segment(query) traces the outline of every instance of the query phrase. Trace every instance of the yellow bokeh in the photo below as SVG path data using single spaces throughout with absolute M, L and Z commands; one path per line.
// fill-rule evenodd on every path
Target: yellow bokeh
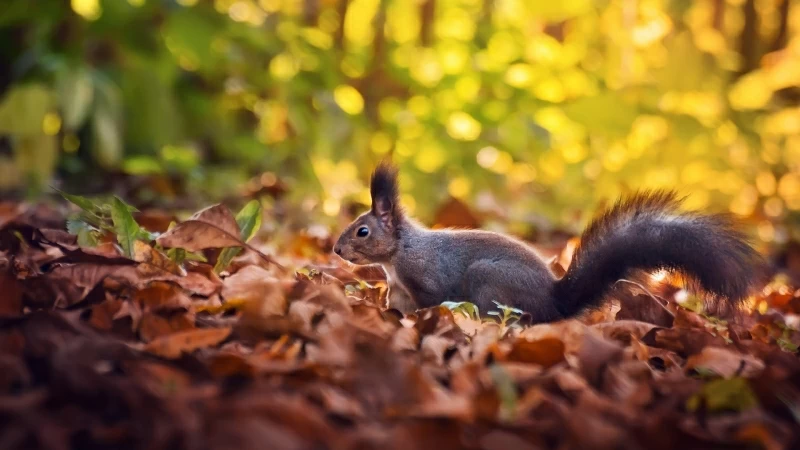
M 340 85 L 334 89 L 334 99 L 339 107 L 345 112 L 351 115 L 356 115 L 362 113 L 364 106 L 364 100 L 360 93 L 354 87 L 347 85 Z
M 349 4 L 345 18 L 344 25 L 344 34 L 347 40 L 352 44 L 358 46 L 367 46 L 372 42 L 374 35 L 374 28 L 372 24 L 373 19 L 378 10 L 379 0 L 353 0 Z
M 378 131 L 373 134 L 370 141 L 370 149 L 377 154 L 382 155 L 386 154 L 391 150 L 393 143 L 392 139 L 387 133 Z
M 478 76 L 470 75 L 466 75 L 459 78 L 455 85 L 455 91 L 460 99 L 466 102 L 472 102 L 478 97 L 481 87 L 481 81 Z
M 560 150 L 563 156 L 564 161 L 571 164 L 577 163 L 583 161 L 588 155 L 588 149 L 581 143 L 575 142 L 562 146 Z
M 472 141 L 477 139 L 480 135 L 482 129 L 481 124 L 470 115 L 465 112 L 456 112 L 451 114 L 447 122 L 447 131 L 449 135 L 455 139 L 465 141 Z
M 71 9 L 77 14 L 87 20 L 96 20 L 100 18 L 102 12 L 100 4 L 100 0 L 71 0 Z
M 765 196 L 769 196 L 774 195 L 777 186 L 777 182 L 774 175 L 768 171 L 762 171 L 755 177 L 755 182 L 757 189 L 761 195 Z
M 517 63 L 508 67 L 505 74 L 505 82 L 510 85 L 519 88 L 523 88 L 530 85 L 534 81 L 535 73 L 535 69 L 530 65 L 522 63 Z
M 471 183 L 469 179 L 463 176 L 453 178 L 448 185 L 448 193 L 452 196 L 456 198 L 464 198 L 468 196 L 471 190 Z
M 417 168 L 423 172 L 430 173 L 436 172 L 438 170 L 445 164 L 447 155 L 444 149 L 436 143 L 430 140 L 428 140 L 420 149 L 414 158 L 414 162 Z
M 625 147 L 621 143 L 616 143 L 609 148 L 602 157 L 603 167 L 610 172 L 616 172 L 621 170 L 625 165 L 628 159 Z
M 56 135 L 61 129 L 62 122 L 61 118 L 58 114 L 50 112 L 45 115 L 42 122 L 42 131 L 47 135 Z
M 299 70 L 299 62 L 290 54 L 286 53 L 282 53 L 275 56 L 270 62 L 269 69 L 272 76 L 279 80 L 289 80 L 297 74 Z
M 410 64 L 411 75 L 416 81 L 425 86 L 433 86 L 441 80 L 444 75 L 444 70 L 441 65 L 434 50 L 424 48 Z
M 744 76 L 733 86 L 728 95 L 731 106 L 736 109 L 741 110 L 750 110 L 762 108 L 769 102 L 772 96 L 773 92 L 762 73 L 758 71 Z

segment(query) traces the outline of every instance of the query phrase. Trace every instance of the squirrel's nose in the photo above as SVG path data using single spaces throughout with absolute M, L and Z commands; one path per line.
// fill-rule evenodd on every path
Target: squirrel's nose
M 341 255 L 341 248 L 337 246 L 334 247 L 334 251 L 337 255 Z

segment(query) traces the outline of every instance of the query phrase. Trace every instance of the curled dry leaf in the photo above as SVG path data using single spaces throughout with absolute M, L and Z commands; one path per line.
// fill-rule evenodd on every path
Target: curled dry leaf
M 239 237 L 239 229 L 234 216 L 226 206 L 218 204 L 204 209 L 198 212 L 185 221 L 180 223 L 170 230 L 158 237 L 156 242 L 164 247 L 171 248 L 182 248 L 190 252 L 194 252 L 211 248 L 219 248 L 234 247 L 243 245 Z
M 286 313 L 288 305 L 286 298 L 286 291 L 292 287 L 293 283 L 279 280 L 266 270 L 257 266 L 249 266 L 228 277 L 224 280 L 221 295 L 226 302 L 242 304 L 243 320 L 254 322 L 266 317 L 282 316 Z
M 193 302 L 180 286 L 172 282 L 160 281 L 154 281 L 135 291 L 133 300 L 142 311 L 148 311 L 167 310 L 179 308 L 189 308 Z
M 223 328 L 194 329 L 170 334 L 157 338 L 146 345 L 144 349 L 149 352 L 165 358 L 172 359 L 180 357 L 184 352 L 191 352 L 198 349 L 211 347 L 217 345 L 228 337 L 232 331 L 230 327 Z
M 537 340 L 530 340 L 523 338 L 518 338 L 513 343 L 510 351 L 506 356 L 508 361 L 524 363 L 535 364 L 548 368 L 565 360 L 565 345 L 560 339 L 554 338 L 545 338 Z
M 419 334 L 415 327 L 403 327 L 398 329 L 397 329 L 392 337 L 392 349 L 396 351 L 415 351 L 419 347 L 420 341 Z
M 228 208 L 221 204 L 217 204 L 198 212 L 186 221 L 180 223 L 156 239 L 157 243 L 166 248 L 181 248 L 191 252 L 195 252 L 206 249 L 213 249 L 237 247 L 242 247 L 246 248 L 264 260 L 274 265 L 280 269 L 285 270 L 284 267 L 240 239 L 240 232 L 236 220 Z
M 178 310 L 160 314 L 151 312 L 147 312 L 143 314 L 138 324 L 139 336 L 143 342 L 150 342 L 158 338 L 182 331 L 190 330 L 195 328 L 194 319 L 191 315 L 182 310 Z
M 616 320 L 618 321 L 601 323 L 593 325 L 592 328 L 601 332 L 605 338 L 615 340 L 623 344 L 629 344 L 633 338 L 639 340 L 657 326 L 647 322 L 631 320 Z
M 166 255 L 143 241 L 138 240 L 133 243 L 133 259 L 141 264 L 140 269 L 145 275 L 149 272 L 156 273 L 163 271 L 178 276 L 185 276 L 186 272 L 183 268 L 179 266 Z
M 741 376 L 747 378 L 751 378 L 757 376 L 765 367 L 763 361 L 753 356 L 740 353 L 727 348 L 710 346 L 704 348 L 701 352 L 688 358 L 685 368 L 688 370 L 696 370 L 705 369 L 725 378 L 729 378 L 735 376 Z

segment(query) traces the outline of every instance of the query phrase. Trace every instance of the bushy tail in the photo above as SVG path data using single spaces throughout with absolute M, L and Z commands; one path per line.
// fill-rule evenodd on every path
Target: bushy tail
M 598 306 L 614 284 L 632 270 L 649 270 L 666 269 L 679 271 L 698 283 L 702 289 L 733 306 L 748 296 L 759 279 L 762 267 L 760 255 L 747 243 L 743 235 L 734 228 L 726 216 L 679 212 L 680 201 L 673 192 L 656 191 L 638 193 L 619 201 L 615 205 L 593 220 L 581 237 L 581 242 L 564 277 L 556 283 L 554 293 L 557 308 L 566 317 L 572 316 L 587 308 Z

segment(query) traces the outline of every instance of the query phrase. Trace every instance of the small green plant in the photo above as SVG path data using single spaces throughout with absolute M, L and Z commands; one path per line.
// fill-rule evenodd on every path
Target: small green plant
M 133 216 L 137 209 L 116 196 L 106 199 L 93 199 L 58 191 L 65 199 L 79 208 L 78 212 L 67 220 L 67 231 L 77 236 L 80 247 L 96 247 L 104 234 L 113 234 L 122 250 L 124 256 L 135 260 L 134 249 L 136 240 L 150 244 L 158 238 L 159 234 L 148 231 L 137 223 Z M 235 218 L 240 234 L 241 242 L 245 243 L 252 239 L 260 227 L 262 218 L 260 201 L 252 200 L 241 209 Z M 189 260 L 207 262 L 202 253 L 188 251 L 182 248 L 170 248 L 166 253 L 171 260 L 180 265 Z M 222 272 L 241 251 L 241 247 L 228 247 L 223 249 L 216 261 L 214 269 L 216 273 Z M 159 244 L 153 247 L 159 251 L 164 251 Z M 169 231 L 176 226 L 174 222 L 169 225 Z
M 447 307 L 454 314 L 459 313 L 473 320 L 480 321 L 480 317 L 479 308 L 475 304 L 468 302 L 459 302 L 445 301 L 440 305 Z
M 92 247 L 97 246 L 100 239 L 104 233 L 111 233 L 115 235 L 124 255 L 133 259 L 133 252 L 134 242 L 138 240 L 150 242 L 156 239 L 158 235 L 143 228 L 135 221 L 133 214 L 137 209 L 115 196 L 108 200 L 95 200 L 58 191 L 64 198 L 80 208 L 79 212 L 68 219 L 67 230 L 78 237 L 78 244 L 85 247 Z
M 240 237 L 243 242 L 249 242 L 260 228 L 262 221 L 262 208 L 259 200 L 252 200 L 243 207 L 235 217 L 238 226 L 240 230 Z M 218 257 L 214 270 L 218 274 L 227 268 L 230 263 L 241 251 L 242 247 L 231 247 L 223 250 Z
M 505 330 L 511 328 L 520 328 L 521 326 L 518 322 L 524 312 L 519 309 L 504 305 L 496 301 L 492 302 L 498 307 L 499 311 L 494 310 L 487 313 L 489 315 L 497 317 L 500 326 Z

